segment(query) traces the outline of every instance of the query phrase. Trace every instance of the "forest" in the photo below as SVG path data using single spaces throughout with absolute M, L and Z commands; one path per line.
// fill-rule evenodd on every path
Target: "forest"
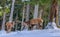
M 42 28 L 40 29 L 43 29 L 47 26 L 48 22 L 52 22 L 55 17 L 55 21 L 54 21 L 59 29 L 60 27 L 59 23 L 60 25 L 60 0 L 0 0 L 0 30 L 3 29 L 1 30 L 6 30 L 10 27 L 8 25 L 6 26 L 7 21 L 8 22 L 14 22 L 14 26 L 12 29 L 12 31 L 19 30 L 21 30 L 23 26 L 23 24 L 27 24 L 25 23 L 30 24 L 32 25 L 29 25 L 30 30 L 32 28 L 33 28 L 34 25 L 32 24 L 35 24 L 40 23 L 38 24 L 42 23 L 42 27 L 41 25 Z M 13 26 L 13 25 L 12 24 L 11 28 Z M 40 19 L 41 22 L 39 22 Z M 43 20 L 43 24 L 42 21 L 41 20 Z M 39 24 L 38 26 L 40 26 Z M 34 19 L 35 19 L 35 20 L 34 21 Z M 36 21 L 36 22 L 35 23 L 35 21 Z M 9 24 L 10 23 L 8 23 L 8 24 Z M 38 27 L 37 26 L 37 28 L 38 28 Z

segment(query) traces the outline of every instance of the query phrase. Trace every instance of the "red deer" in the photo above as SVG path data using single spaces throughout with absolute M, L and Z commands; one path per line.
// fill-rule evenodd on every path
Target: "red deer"
M 39 29 L 42 29 L 42 25 L 41 24 L 43 23 L 43 19 L 39 18 L 35 18 L 37 19 L 32 19 L 28 21 L 24 22 L 27 23 L 23 25 L 26 26 L 28 26 L 28 28 L 33 29 L 34 25 L 35 26 Z
M 14 22 L 8 22 L 6 23 L 7 31 L 8 32 L 10 32 L 13 26 L 14 26 Z

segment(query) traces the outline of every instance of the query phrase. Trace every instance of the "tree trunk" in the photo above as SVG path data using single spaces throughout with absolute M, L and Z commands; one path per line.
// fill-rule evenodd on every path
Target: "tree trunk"
M 34 11 L 33 18 L 37 18 L 38 16 L 38 10 L 39 4 L 36 4 L 35 7 Z
M 39 16 L 37 17 L 41 18 L 42 17 L 43 9 L 40 9 L 39 14 Z
M 5 20 L 6 15 L 5 8 L 6 4 L 5 6 L 6 2 L 5 0 L 2 4 L 3 10 L 3 19 L 2 26 L 2 30 L 5 30 L 5 22 L 6 18 Z
M 14 6 L 15 0 L 12 0 L 12 4 L 11 11 L 9 19 L 9 22 L 12 22 L 13 18 L 13 16 Z
M 56 8 L 55 6 L 56 10 L 56 14 L 55 12 L 56 16 L 55 14 L 56 18 L 56 22 L 55 20 L 57 27 L 58 25 L 58 1 L 57 0 L 55 1 L 56 3 Z
M 58 6 L 57 2 L 58 4 L 57 0 L 52 0 L 51 8 L 50 15 L 50 21 L 52 22 L 55 17 L 55 21 L 58 26 Z
M 5 30 L 5 24 L 6 18 L 5 20 L 6 14 L 6 12 L 4 12 L 3 17 L 2 29 L 3 30 Z
M 58 19 L 59 22 L 58 22 L 60 26 L 60 4 L 58 10 L 59 11 L 58 14 L 59 19 L 58 17 L 59 21 Z
M 26 21 L 30 20 L 29 19 L 29 13 L 30 15 L 29 11 L 29 7 L 30 8 L 29 4 L 27 4 L 26 15 Z
M 54 15 L 55 11 L 54 10 L 53 3 L 51 4 L 50 15 L 50 22 L 53 22 Z
M 21 30 L 23 30 L 23 24 L 24 20 L 25 8 L 25 2 L 24 4 L 23 10 L 22 21 L 21 26 Z
M 16 21 L 15 25 L 16 23 L 15 31 L 17 31 L 18 24 L 17 26 L 18 21 L 17 23 L 18 17 L 18 13 L 17 11 L 16 16 L 15 23 Z

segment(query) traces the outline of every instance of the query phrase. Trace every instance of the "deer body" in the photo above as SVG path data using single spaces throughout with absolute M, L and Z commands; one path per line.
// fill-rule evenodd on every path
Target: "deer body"
M 27 24 L 28 28 L 33 29 L 34 25 L 35 26 L 37 27 L 35 28 L 42 29 L 42 27 L 43 19 L 39 18 L 35 18 L 37 19 L 32 19 L 28 21 L 24 22 L 27 23 L 23 25 L 26 26 Z

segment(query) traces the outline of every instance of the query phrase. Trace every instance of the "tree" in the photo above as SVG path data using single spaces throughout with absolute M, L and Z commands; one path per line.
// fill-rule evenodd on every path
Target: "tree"
M 4 3 L 1 3 L 4 4 L 4 5 L 2 5 L 3 7 L 3 21 L 2 26 L 2 30 L 5 30 L 5 18 L 6 14 L 5 9 L 5 4 L 6 1 L 4 1 Z
M 9 20 L 11 23 L 13 19 L 13 15 L 14 7 L 15 0 L 12 0 L 12 3 L 11 12 Z
M 6 19 L 5 21 L 6 16 L 6 12 L 4 12 L 3 15 L 3 21 L 2 26 L 2 30 L 5 30 L 5 25 Z
M 25 3 L 24 1 L 23 11 L 22 20 L 21 27 L 21 31 L 23 28 L 23 24 L 24 20 L 25 8 Z
M 58 26 L 58 1 L 56 0 L 52 0 L 51 8 L 50 15 L 50 21 L 52 22 L 55 17 L 55 21 Z
M 30 10 L 30 6 L 31 5 L 27 4 L 26 9 L 26 21 L 30 20 L 29 19 L 29 13 L 30 15 L 29 11 L 30 12 L 29 8 Z
M 39 4 L 35 4 L 34 12 L 33 17 L 33 18 L 37 18 L 38 16 L 38 10 Z

